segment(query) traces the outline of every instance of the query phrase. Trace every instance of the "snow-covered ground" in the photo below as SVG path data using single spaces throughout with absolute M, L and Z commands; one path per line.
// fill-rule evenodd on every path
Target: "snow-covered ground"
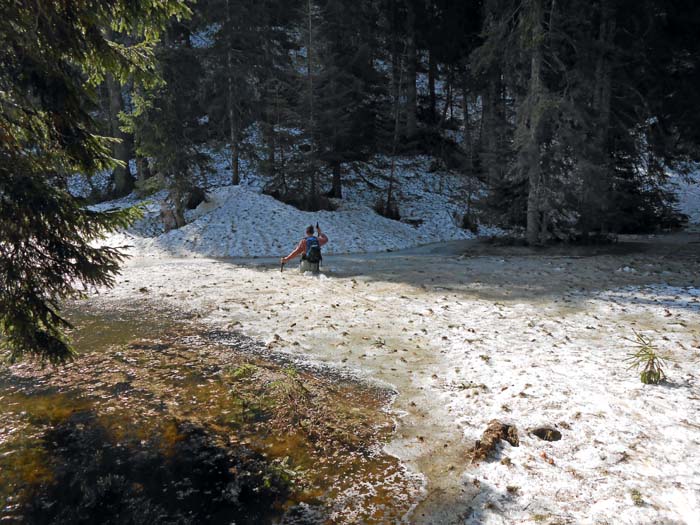
M 412 523 L 622 523 L 626 524 L 697 523 L 700 511 L 700 319 L 699 237 L 645 238 L 635 250 L 590 256 L 561 256 L 510 248 L 488 248 L 469 241 L 387 254 L 327 256 L 325 273 L 316 278 L 290 271 L 280 272 L 273 259 L 260 266 L 246 266 L 246 261 L 140 258 L 130 260 L 116 288 L 91 300 L 113 308 L 138 298 L 148 304 L 165 304 L 197 311 L 201 321 L 217 327 L 240 330 L 267 343 L 269 350 L 352 370 L 369 378 L 394 385 L 399 393 L 394 404 L 399 423 L 396 436 L 387 448 L 426 478 L 426 496 L 408 520 Z M 643 385 L 626 361 L 634 329 L 653 338 L 669 360 L 667 385 Z M 503 445 L 491 460 L 471 465 L 469 449 L 493 417 L 517 426 L 521 446 Z M 528 433 L 531 427 L 550 424 L 561 432 L 562 440 L 548 443 Z
M 188 225 L 164 234 L 159 204 L 167 195 L 162 192 L 143 200 L 132 195 L 127 198 L 98 205 L 97 209 L 145 204 L 145 217 L 125 233 L 112 236 L 108 242 L 112 245 L 131 245 L 135 254 L 160 256 L 167 255 L 195 257 L 277 256 L 286 255 L 303 235 L 307 225 L 319 223 L 331 241 L 324 250 L 327 254 L 369 252 L 403 249 L 418 245 L 450 240 L 469 239 L 475 235 L 461 227 L 461 219 L 466 210 L 465 178 L 445 172 L 428 173 L 431 161 L 427 156 L 410 159 L 403 159 L 397 163 L 395 192 L 403 221 L 394 221 L 378 215 L 373 209 L 374 203 L 385 194 L 386 181 L 381 177 L 367 175 L 369 185 L 352 172 L 347 175 L 343 199 L 337 201 L 338 209 L 334 211 L 304 212 L 262 193 L 262 182 L 252 175 L 244 176 L 241 186 L 225 185 L 228 176 L 223 159 L 215 161 L 214 172 L 207 179 L 208 201 L 186 214 Z M 480 234 L 493 235 L 498 229 L 481 227 Z
M 671 183 L 671 187 L 678 197 L 679 201 L 677 207 L 679 211 L 685 214 L 689 217 L 689 222 L 692 226 L 700 224 L 700 170 L 688 176 L 688 180 L 675 176 Z

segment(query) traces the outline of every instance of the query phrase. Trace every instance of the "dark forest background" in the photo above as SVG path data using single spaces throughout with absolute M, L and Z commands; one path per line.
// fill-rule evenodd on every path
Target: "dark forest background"
M 100 92 L 105 131 L 124 140 L 113 149 L 119 160 L 137 159 L 135 171 L 127 165 L 116 172 L 112 196 L 129 193 L 135 182 L 159 173 L 171 178 L 174 190 L 184 195 L 198 185 L 196 175 L 209 164 L 206 144 L 229 148 L 232 184 L 240 182 L 240 162 L 253 163 L 274 196 L 308 210 L 329 206 L 326 197 L 342 198 L 344 172 L 381 154 L 389 156 L 424 153 L 434 156 L 441 165 L 481 180 L 491 190 L 484 206 L 499 226 L 525 226 L 529 243 L 673 227 L 682 219 L 672 209 L 673 197 L 663 190 L 667 174 L 692 169 L 700 144 L 699 49 L 700 6 L 691 1 L 559 0 L 489 0 L 460 2 L 448 0 L 290 0 L 281 1 L 201 0 L 191 6 L 194 15 L 169 25 L 157 50 L 157 65 L 165 82 L 151 89 L 106 80 Z M 389 215 L 396 205 L 390 192 L 379 211 Z M 251 149 L 251 132 L 258 147 Z

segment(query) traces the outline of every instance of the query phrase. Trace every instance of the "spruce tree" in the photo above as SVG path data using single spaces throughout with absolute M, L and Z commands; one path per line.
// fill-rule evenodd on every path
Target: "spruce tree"
M 73 352 L 63 330 L 70 326 L 60 312 L 63 299 L 79 296 L 86 287 L 112 284 L 124 255 L 118 249 L 94 247 L 106 233 L 125 226 L 134 216 L 133 210 L 103 213 L 87 210 L 64 189 L 66 177 L 77 172 L 88 175 L 118 166 L 110 149 L 115 140 L 95 134 L 96 86 L 110 73 L 120 83 L 132 75 L 143 80 L 151 76 L 153 42 L 170 17 L 186 15 L 189 11 L 183 0 L 114 0 L 42 2 L 39 10 L 33 2 L 3 2 L 0 7 L 0 186 L 0 345 L 12 360 L 27 355 L 55 363 L 69 359 Z M 141 44 L 130 47 L 108 39 L 110 31 L 140 35 Z
M 376 148 L 378 117 L 377 97 L 379 77 L 374 68 L 373 41 L 375 33 L 374 25 L 376 18 L 372 2 L 365 0 L 356 2 L 349 6 L 340 0 L 325 0 L 321 5 L 323 19 L 319 32 L 319 60 L 321 69 L 315 90 L 316 106 L 315 135 L 318 146 L 318 157 L 330 168 L 332 175 L 332 186 L 329 197 L 342 198 L 341 164 L 366 159 Z
M 150 166 L 152 170 L 166 179 L 177 227 L 185 226 L 184 210 L 192 194 L 200 194 L 203 184 L 200 175 L 208 170 L 210 158 L 203 150 L 206 145 L 207 129 L 202 100 L 202 50 L 191 45 L 191 33 L 189 28 L 180 23 L 171 22 L 156 49 L 157 65 L 160 81 L 156 84 L 133 93 L 134 110 L 126 119 L 128 129 L 138 137 L 137 154 L 150 159 Z

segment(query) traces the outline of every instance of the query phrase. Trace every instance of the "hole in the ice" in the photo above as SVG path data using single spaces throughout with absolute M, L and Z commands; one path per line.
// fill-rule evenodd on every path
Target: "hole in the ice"
M 561 432 L 551 427 L 540 427 L 531 430 L 530 433 L 543 440 L 548 441 L 556 441 L 560 440 L 562 436 Z

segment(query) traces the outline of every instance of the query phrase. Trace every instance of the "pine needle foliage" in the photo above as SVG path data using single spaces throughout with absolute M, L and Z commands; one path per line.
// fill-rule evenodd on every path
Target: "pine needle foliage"
M 115 139 L 98 135 L 94 117 L 96 110 L 96 86 L 110 74 L 121 82 L 131 80 L 148 84 L 157 81 L 153 66 L 153 47 L 166 23 L 172 16 L 185 16 L 190 12 L 184 0 L 68 0 L 57 2 L 15 0 L 0 3 L 0 350 L 12 361 L 29 355 L 45 362 L 59 363 L 71 358 L 73 352 L 64 331 L 70 326 L 60 313 L 61 301 L 79 296 L 90 286 L 111 286 L 125 255 L 118 249 L 96 246 L 105 235 L 126 226 L 138 216 L 139 210 L 134 209 L 106 212 L 91 212 L 65 190 L 65 180 L 75 172 L 90 175 L 119 165 L 111 156 L 111 147 Z M 129 34 L 136 43 L 129 46 L 116 42 L 114 35 Z
M 640 377 L 642 383 L 647 384 L 658 384 L 665 380 L 666 376 L 664 372 L 666 358 L 663 358 L 659 353 L 658 348 L 649 337 L 645 336 L 633 329 L 634 339 L 624 338 L 635 345 L 635 351 L 629 354 L 625 360 L 630 363 L 629 369 L 641 370 Z

